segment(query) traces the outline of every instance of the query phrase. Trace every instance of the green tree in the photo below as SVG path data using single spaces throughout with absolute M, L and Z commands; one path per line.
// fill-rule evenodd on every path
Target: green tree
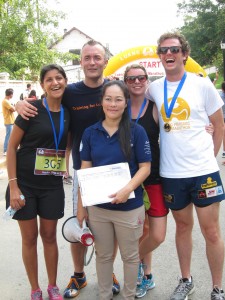
M 185 36 L 188 40 L 191 46 L 191 56 L 203 66 L 206 66 L 210 64 L 215 64 L 221 71 L 222 67 L 222 52 L 220 48 L 221 39 L 225 38 L 225 0 L 191 0 L 187 1 L 183 0 L 183 2 L 178 4 L 178 14 L 183 15 L 184 19 L 184 26 L 181 27 L 180 30 Z
M 63 18 L 65 14 L 48 9 L 46 0 L 12 0 L 10 1 L 0 0 L 0 72 L 8 72 L 13 79 L 21 79 L 25 77 L 28 79 L 32 79 L 36 78 L 42 65 L 54 62 L 63 62 L 65 63 L 76 56 L 72 54 L 62 54 L 48 47 L 59 38 L 53 29 L 58 27 L 58 20 Z

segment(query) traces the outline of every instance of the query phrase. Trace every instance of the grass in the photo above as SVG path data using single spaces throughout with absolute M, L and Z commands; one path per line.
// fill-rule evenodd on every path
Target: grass
M 222 76 L 219 76 L 219 77 L 215 85 L 215 86 L 217 89 L 221 89 L 221 85 L 224 80 Z

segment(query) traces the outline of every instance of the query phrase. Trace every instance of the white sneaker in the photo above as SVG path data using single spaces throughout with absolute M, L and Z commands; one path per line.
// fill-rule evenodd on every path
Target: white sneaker
M 5 152 L 4 151 L 3 156 L 6 156 L 8 154 Z M 225 156 L 224 155 L 224 157 L 225 157 Z

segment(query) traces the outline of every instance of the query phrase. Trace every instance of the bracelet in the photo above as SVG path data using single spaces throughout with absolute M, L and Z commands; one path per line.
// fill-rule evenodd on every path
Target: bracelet
M 8 182 L 13 181 L 18 179 L 16 178 L 11 178 L 13 179 L 9 179 Z

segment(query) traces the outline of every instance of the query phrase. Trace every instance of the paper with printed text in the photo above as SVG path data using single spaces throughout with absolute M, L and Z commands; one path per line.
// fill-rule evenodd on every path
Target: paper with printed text
M 77 171 L 78 181 L 80 189 L 83 206 L 90 206 L 110 202 L 112 201 L 112 198 L 109 198 L 109 195 L 114 194 L 126 185 L 131 179 L 130 171 L 129 168 L 128 163 L 120 163 L 116 164 L 108 165 L 104 166 L 82 169 Z M 135 197 L 134 191 L 129 195 L 129 199 Z

